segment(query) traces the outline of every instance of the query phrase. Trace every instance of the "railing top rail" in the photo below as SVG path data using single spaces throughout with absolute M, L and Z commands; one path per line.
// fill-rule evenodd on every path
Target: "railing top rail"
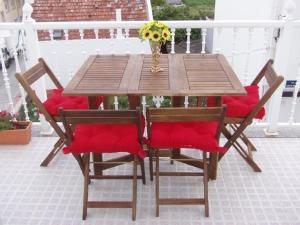
M 24 23 L 22 22 L 6 22 L 4 23 L 0 23 L 0 30 L 10 30 L 19 29 L 23 29 L 24 27 Z
M 172 28 L 203 28 L 226 27 L 230 28 L 235 27 L 239 28 L 248 27 L 270 27 L 279 28 L 284 26 L 285 21 L 271 20 L 186 20 L 184 21 L 163 21 L 167 24 Z M 145 23 L 149 21 L 78 21 L 76 22 L 39 22 L 34 25 L 37 30 L 52 29 L 94 29 L 99 28 L 103 29 L 118 28 L 124 28 L 137 29 L 141 27 Z

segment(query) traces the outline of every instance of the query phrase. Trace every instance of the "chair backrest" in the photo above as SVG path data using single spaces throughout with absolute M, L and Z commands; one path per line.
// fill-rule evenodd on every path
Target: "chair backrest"
M 53 118 L 48 112 L 34 90 L 31 86 L 31 85 L 43 76 L 47 74 L 57 88 L 62 88 L 62 86 L 49 67 L 44 60 L 45 59 L 39 58 L 39 62 L 29 69 L 23 73 L 16 73 L 16 78 L 20 83 L 31 99 L 37 107 L 41 113 L 45 116 L 46 119 L 51 125 L 55 130 L 58 135 L 62 137 L 63 133 L 63 132 L 60 128 L 56 123 L 57 122 L 59 117 L 57 118 Z
M 273 65 L 273 60 L 269 60 L 261 70 L 251 84 L 252 85 L 258 85 L 259 82 L 264 78 L 265 78 L 269 87 L 268 89 L 261 98 L 259 102 L 253 110 L 248 116 L 247 118 L 251 119 L 254 118 L 259 111 L 266 103 L 284 80 L 284 77 L 277 74 L 274 69 L 272 65 Z
M 178 107 L 174 108 L 147 108 L 146 111 L 147 125 L 147 129 L 148 137 L 151 138 L 151 122 L 187 122 L 216 121 L 219 125 L 216 134 L 216 138 L 219 139 L 221 130 L 224 123 L 224 118 L 226 107 L 199 107 L 191 108 Z
M 66 131 L 67 141 L 67 146 L 73 139 L 73 130 L 76 125 L 81 124 L 135 124 L 138 129 L 138 136 L 140 144 L 142 144 L 142 127 L 141 122 L 142 118 L 140 109 L 138 108 L 135 110 L 118 110 L 120 111 L 112 110 L 102 110 L 104 111 L 96 110 L 65 110 L 62 108 L 60 108 L 59 111 L 61 119 Z

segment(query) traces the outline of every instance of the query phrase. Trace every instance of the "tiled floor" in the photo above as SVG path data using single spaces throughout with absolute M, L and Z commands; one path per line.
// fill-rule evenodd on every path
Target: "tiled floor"
M 262 166 L 263 173 L 254 173 L 240 158 L 233 150 L 220 163 L 218 180 L 209 182 L 210 218 L 204 218 L 204 210 L 202 206 L 162 206 L 159 219 L 155 217 L 154 196 L 154 185 L 147 176 L 147 185 L 138 184 L 138 203 L 137 220 L 134 224 L 131 220 L 131 213 L 129 209 L 89 209 L 87 219 L 84 223 L 81 219 L 82 209 L 82 176 L 74 159 L 69 155 L 60 154 L 48 168 L 40 168 L 39 164 L 56 138 L 34 137 L 30 145 L 24 146 L 0 146 L 0 225 L 51 224 L 56 225 L 99 224 L 112 225 L 139 224 L 182 225 L 215 224 L 220 225 L 231 224 L 295 225 L 300 223 L 300 139 L 293 138 L 289 139 L 285 138 L 270 139 L 258 138 L 253 140 L 259 151 L 254 153 L 255 159 Z M 161 179 L 161 192 L 163 196 L 197 196 L 202 195 L 202 178 L 173 178 Z M 130 181 L 93 181 L 90 187 L 91 199 L 130 199 L 131 185 Z M 182 170 L 188 170 L 190 167 L 178 163 L 172 166 L 166 161 L 162 161 L 162 168 Z M 112 173 L 122 173 L 131 172 L 131 164 L 113 169 Z M 148 160 L 146 160 L 146 168 L 148 173 Z

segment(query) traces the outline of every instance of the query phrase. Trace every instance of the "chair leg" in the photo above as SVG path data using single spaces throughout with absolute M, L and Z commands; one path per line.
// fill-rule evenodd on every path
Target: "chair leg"
M 228 140 L 226 144 L 224 146 L 228 148 L 228 149 L 232 146 L 234 147 L 236 151 L 240 154 L 245 161 L 252 167 L 255 172 L 261 172 L 261 170 L 254 160 L 252 159 L 251 155 L 248 154 L 237 141 L 236 138 L 234 141 L 230 142 L 229 140 L 230 140 L 232 136 L 231 134 L 225 126 L 224 129 L 221 131 Z M 219 162 L 224 155 L 225 154 L 219 154 Z
M 134 156 L 133 169 L 133 189 L 132 206 L 132 220 L 134 221 L 136 220 L 136 216 L 137 194 L 137 156 Z
M 78 163 L 84 177 L 85 167 L 85 166 L 82 158 L 80 154 L 78 154 L 72 153 L 73 157 L 75 158 Z
M 144 185 L 146 184 L 145 169 L 144 160 L 140 158 L 138 158 L 138 159 L 140 163 L 141 169 L 142 181 Z
M 83 212 L 82 219 L 85 220 L 87 216 L 87 211 L 88 195 L 88 191 L 89 177 L 89 173 L 90 157 L 90 153 L 86 153 L 85 155 L 84 153 L 84 184 L 83 201 Z
M 257 151 L 256 147 L 254 145 L 246 135 L 242 132 L 240 136 L 240 138 L 245 144 L 248 148 L 249 150 L 253 151 Z M 231 129 L 237 130 L 238 128 L 239 127 L 235 124 L 234 124 L 229 125 L 233 128 Z
M 153 181 L 153 149 L 151 148 L 149 148 L 149 168 L 150 172 L 149 170 L 150 174 L 150 180 Z
M 209 212 L 208 195 L 208 177 L 207 160 L 207 153 L 205 152 L 203 152 L 203 169 L 204 177 L 203 175 L 204 189 L 204 195 L 205 211 L 205 216 L 208 217 L 209 217 Z
M 262 170 L 260 168 L 252 158 L 252 157 L 248 155 L 244 149 L 239 145 L 238 146 L 235 142 L 233 145 L 233 146 L 235 149 L 248 164 L 249 165 L 251 166 L 255 173 L 256 172 L 262 172 Z
M 156 149 L 155 153 L 156 163 L 156 217 L 159 217 L 159 149 Z
M 64 143 L 63 138 L 60 137 L 58 141 L 55 143 L 53 148 L 46 158 L 44 159 L 40 165 L 42 167 L 47 167 L 48 165 L 53 159 L 56 155 L 61 149 L 64 145 Z

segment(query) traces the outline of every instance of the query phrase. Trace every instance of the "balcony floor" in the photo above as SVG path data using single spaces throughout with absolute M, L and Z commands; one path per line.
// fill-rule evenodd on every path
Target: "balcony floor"
M 299 152 L 300 138 L 254 138 L 253 141 L 260 151 L 254 153 L 254 157 L 262 169 L 263 173 L 255 173 L 243 162 L 238 154 L 232 150 L 220 163 L 218 179 L 209 183 L 210 217 L 205 219 L 203 206 L 162 206 L 159 219 L 155 217 L 154 192 L 155 183 L 149 182 L 148 169 L 148 162 L 146 158 L 146 168 L 147 182 L 145 186 L 138 182 L 138 200 L 137 221 L 133 224 L 176 224 L 181 225 L 216 224 L 220 225 L 229 224 L 258 224 L 283 225 L 300 224 L 300 156 Z M 84 223 L 81 219 L 82 211 L 82 201 L 83 179 L 75 160 L 69 155 L 59 154 L 47 169 L 39 167 L 40 162 L 45 156 L 56 139 L 55 137 L 34 137 L 28 146 L 0 146 L 0 224 L 14 225 L 21 224 L 43 225 L 50 224 L 56 225 L 101 224 L 117 225 L 132 224 L 130 209 L 89 209 L 87 219 Z M 131 199 L 131 182 L 124 180 L 109 180 L 107 181 L 93 181 L 90 186 L 90 199 L 96 200 L 123 199 Z M 185 178 L 161 178 L 161 196 L 193 197 L 202 195 L 202 178 L 189 177 Z M 191 167 L 178 163 L 171 166 L 168 161 L 164 161 L 160 164 L 162 169 L 187 171 Z M 131 164 L 111 169 L 110 173 L 131 173 Z

